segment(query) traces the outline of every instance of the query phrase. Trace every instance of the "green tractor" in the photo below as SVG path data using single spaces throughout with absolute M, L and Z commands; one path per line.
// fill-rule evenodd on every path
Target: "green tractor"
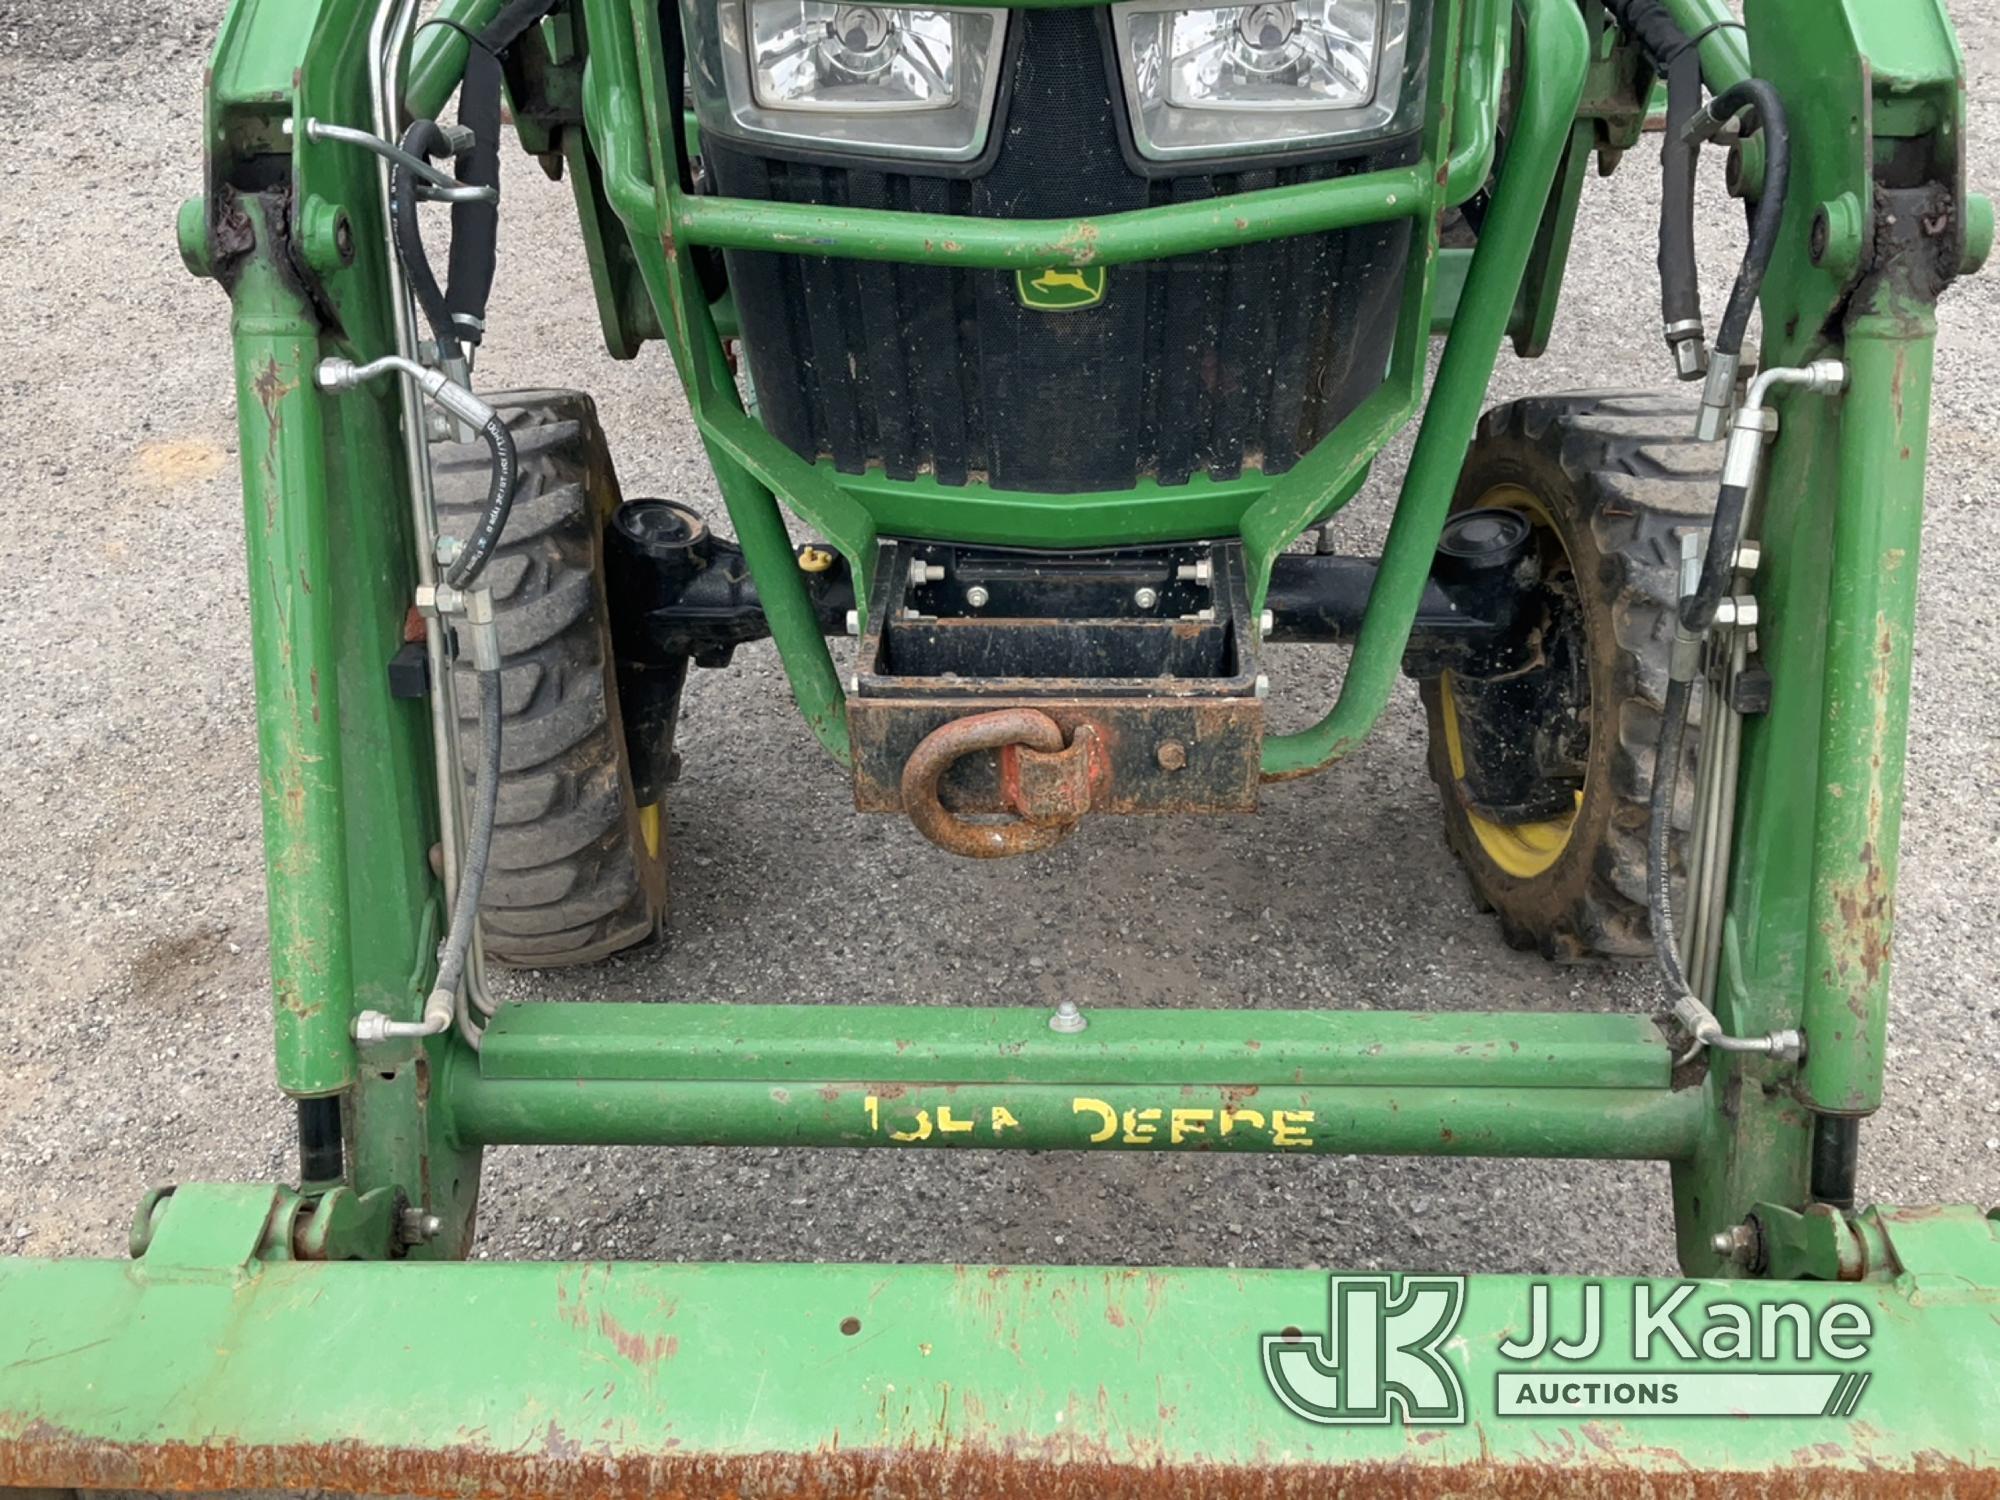
M 0 1487 L 487 1497 L 857 1495 L 1989 1493 L 2000 1489 L 2000 1222 L 1979 1207 L 1857 1204 L 1862 1123 L 1881 1106 L 1936 302 L 1991 249 L 1994 209 L 1964 183 L 1964 65 L 1938 0 L 1655 0 L 678 1 L 233 0 L 208 75 L 205 194 L 182 212 L 181 254 L 232 302 L 261 745 L 278 1086 L 299 1108 L 297 1182 L 163 1187 L 138 1208 L 129 1263 L 0 1261 Z M 765 638 L 856 806 L 968 858 L 1036 857 L 1106 816 L 1251 814 L 1265 783 L 1329 772 L 1374 726 L 1401 674 L 1419 682 L 1447 838 L 1508 940 L 1555 960 L 1657 963 L 1655 1013 L 1181 1011 L 503 1002 L 486 969 L 591 962 L 663 933 L 677 720 L 688 677 Z M 1024 1267 L 457 1263 L 472 1246 L 484 1148 L 526 1143 L 1467 1155 L 1669 1162 L 1683 1281 Z M 623 493 L 588 396 L 479 387 L 507 126 L 544 170 L 572 186 L 609 351 L 666 343 L 715 474 L 721 511 Z M 1588 169 L 1660 148 L 1661 394 L 1548 395 L 1481 413 L 1499 350 L 1547 344 Z M 1414 418 L 1415 440 L 1379 557 L 1304 548 Z M 1267 646 L 1344 648 L 1338 694 L 1308 728 L 1272 728 Z M 1725 156 L 1749 245 L 1731 286 L 1700 283 L 1697 180 Z

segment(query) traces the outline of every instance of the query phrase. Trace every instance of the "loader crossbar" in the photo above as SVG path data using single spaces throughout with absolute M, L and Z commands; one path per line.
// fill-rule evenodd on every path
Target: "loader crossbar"
M 1694 1152 L 1707 1106 L 1701 1086 L 1673 1089 L 1668 1042 L 1651 1020 L 1636 1016 L 1270 1012 L 1246 1021 L 1242 1013 L 1095 1011 L 1076 1035 L 1051 1031 L 1048 1010 L 857 1007 L 595 1004 L 589 1006 L 503 1005 L 486 1032 L 480 1054 L 450 1059 L 440 1089 L 451 1128 L 462 1144 L 602 1144 L 1262 1151 L 1684 1160 Z

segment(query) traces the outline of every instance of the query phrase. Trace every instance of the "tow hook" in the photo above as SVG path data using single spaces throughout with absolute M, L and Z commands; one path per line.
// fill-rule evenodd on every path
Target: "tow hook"
M 1031 708 L 1008 708 L 955 719 L 932 731 L 909 757 L 901 779 L 902 803 L 916 829 L 939 848 L 964 857 L 990 859 L 1043 852 L 1066 840 L 1090 808 L 1097 784 L 1110 769 L 1099 734 L 1090 724 L 1079 725 L 1069 739 L 1051 716 Z M 997 750 L 1003 799 L 1018 816 L 1012 821 L 974 822 L 946 810 L 939 795 L 942 779 L 955 763 L 968 755 Z

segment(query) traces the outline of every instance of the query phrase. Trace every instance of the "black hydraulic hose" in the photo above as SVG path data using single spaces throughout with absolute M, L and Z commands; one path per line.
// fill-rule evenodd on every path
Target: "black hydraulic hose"
M 1607 10 L 1626 35 L 1639 45 L 1668 86 L 1668 104 L 1662 148 L 1663 180 L 1658 254 L 1663 321 L 1682 379 L 1698 378 L 1702 372 L 1700 359 L 1689 356 L 1684 345 L 1699 345 L 1703 333 L 1694 222 L 1700 142 L 1686 139 L 1684 128 L 1702 107 L 1703 77 L 1698 49 L 1661 0 L 1607 0 Z
M 456 177 L 465 184 L 495 189 L 494 200 L 454 203 L 451 212 L 452 231 L 445 299 L 454 335 L 461 344 L 477 348 L 483 340 L 487 308 L 496 273 L 501 155 L 503 76 L 500 60 L 480 47 L 471 50 L 460 94 L 458 124 L 471 134 L 471 148 L 456 158 Z
M 519 477 L 519 464 L 515 443 L 503 417 L 497 413 L 481 427 L 481 436 L 487 445 L 492 459 L 487 500 L 470 539 L 447 569 L 445 583 L 460 590 L 469 587 L 483 571 L 502 536 L 510 516 Z
M 1680 602 L 1679 618 L 1687 635 L 1703 636 L 1713 624 L 1736 569 L 1749 493 L 1745 486 L 1725 483 L 1721 489 L 1696 591 Z
M 502 683 L 499 669 L 480 671 L 480 749 L 466 851 L 448 933 L 440 957 L 433 993 L 434 1008 L 438 997 L 449 997 L 448 1003 L 455 1004 L 456 993 L 462 981 L 487 874 L 497 814 L 502 742 Z
M 398 162 L 391 166 L 390 207 L 393 242 L 415 298 L 431 328 L 442 363 L 463 358 L 463 350 L 456 336 L 449 304 L 424 251 L 418 217 L 414 175 Z M 406 131 L 400 143 L 405 151 L 429 160 L 450 155 L 450 142 L 434 120 L 417 120 Z
M 1702 336 L 1702 313 L 1695 236 L 1696 185 L 1701 147 L 1698 141 L 1685 139 L 1684 128 L 1701 109 L 1703 86 L 1699 54 L 1693 46 L 1684 46 L 1667 68 L 1668 102 L 1662 150 L 1662 216 L 1658 249 L 1663 321 L 1669 341 L 1678 350 L 1682 341 L 1698 341 Z M 1682 378 L 1697 378 L 1702 372 L 1696 362 L 1681 363 Z
M 1715 340 L 1716 353 L 1733 356 L 1741 353 L 1749 322 L 1776 249 L 1780 227 L 1788 193 L 1791 168 L 1788 120 L 1777 90 L 1762 79 L 1747 79 L 1722 92 L 1708 107 L 1711 117 L 1724 121 L 1746 108 L 1754 108 L 1765 146 L 1765 180 L 1754 216 L 1745 257 Z

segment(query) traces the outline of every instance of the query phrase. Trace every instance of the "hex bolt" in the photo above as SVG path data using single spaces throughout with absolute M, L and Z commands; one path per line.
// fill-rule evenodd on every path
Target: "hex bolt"
M 1086 1030 L 1089 1023 L 1075 1002 L 1066 1000 L 1059 1003 L 1055 1012 L 1050 1018 L 1048 1023 L 1050 1030 L 1064 1034 L 1077 1034 Z
M 1205 559 L 1191 564 L 1183 564 L 1176 568 L 1176 577 L 1180 581 L 1207 585 L 1212 579 L 1212 563 Z
M 1737 596 L 1720 601 L 1715 618 L 1717 624 L 1726 627 L 1748 629 L 1755 628 L 1759 622 L 1758 600 L 1750 596 Z
M 406 1207 L 401 1212 L 398 1223 L 398 1236 L 404 1245 L 417 1245 L 429 1243 L 440 1235 L 444 1226 L 441 1217 L 417 1207 Z
M 1159 595 L 1156 589 L 1149 587 L 1139 587 L 1133 597 L 1135 605 L 1142 610 L 1150 610 L 1156 607 L 1159 601 Z
M 945 568 L 942 564 L 929 563 L 921 559 L 913 559 L 910 565 L 910 580 L 913 585 L 920 586 L 929 583 L 942 581 L 945 576 Z
M 1727 1262 L 1749 1269 L 1754 1268 L 1760 1257 L 1760 1234 L 1754 1221 L 1747 1221 L 1715 1234 L 1711 1239 L 1711 1248 L 1718 1257 Z
M 860 680 L 858 675 L 850 675 L 846 683 L 846 688 L 849 696 L 858 696 L 860 692 Z
M 860 617 L 857 610 L 849 609 L 845 615 L 845 632 L 850 636 L 858 636 L 860 632 Z
M 462 553 L 465 545 L 463 539 L 453 536 L 439 536 L 435 545 L 434 554 L 438 564 L 447 568 L 454 564 Z
M 1260 674 L 1254 680 L 1253 688 L 1254 696 L 1260 700 L 1266 699 L 1270 696 L 1271 686 L 1268 675 Z
M 1271 610 L 1267 609 L 1261 612 L 1259 621 L 1260 637 L 1267 638 L 1273 634 L 1275 627 L 1275 613 Z
M 987 588 L 982 585 L 974 584 L 965 591 L 965 601 L 968 607 L 975 609 L 983 608 L 989 603 L 990 594 Z

